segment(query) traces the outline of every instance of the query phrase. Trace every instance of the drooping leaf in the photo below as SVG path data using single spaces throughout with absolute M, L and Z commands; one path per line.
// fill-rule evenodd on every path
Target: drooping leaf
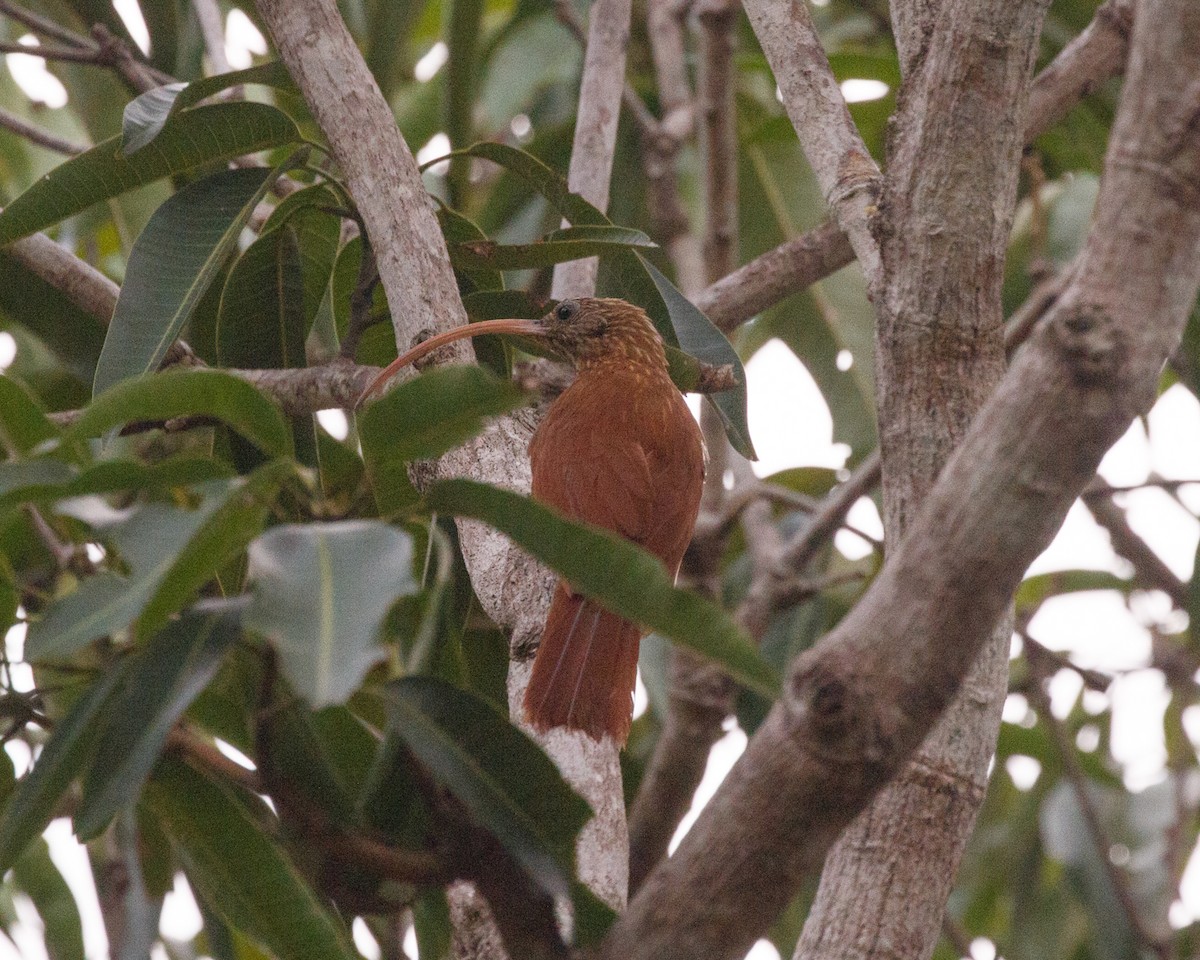
M 605 606 L 721 664 L 736 679 L 768 697 L 778 696 L 779 678 L 720 607 L 695 594 L 677 588 L 656 558 L 610 532 L 570 521 L 533 500 L 503 489 L 457 478 L 434 485 L 426 497 L 430 507 L 440 513 L 477 518 L 498 529 L 573 585 L 575 589 L 602 602 Z
M 279 652 L 283 674 L 295 690 L 315 707 L 344 702 L 358 687 L 369 668 L 386 654 L 377 643 L 379 628 L 388 609 L 397 597 L 414 592 L 418 586 L 411 573 L 412 543 L 410 535 L 374 520 L 276 526 L 249 545 L 249 578 L 253 584 L 253 600 L 245 615 L 244 625 L 270 639 Z
M 217 355 L 221 366 L 251 368 L 295 368 L 305 366 L 305 293 L 298 242 L 294 230 L 286 224 L 261 235 L 237 260 L 225 282 L 217 325 Z
M 84 841 L 98 835 L 117 812 L 135 800 L 164 748 L 168 734 L 190 703 L 215 675 L 223 657 L 240 634 L 236 612 L 229 610 L 190 612 L 151 639 L 128 664 L 122 683 L 111 699 L 110 721 L 105 727 L 93 763 L 84 779 L 81 802 L 75 816 L 75 830 Z
M 278 409 L 250 384 L 222 371 L 207 369 L 181 369 L 164 371 L 153 376 L 123 382 L 97 397 L 83 412 L 67 433 L 68 438 L 75 439 L 99 436 L 116 426 L 139 421 L 159 421 L 182 416 L 209 416 L 226 423 L 264 452 L 273 456 L 289 456 L 292 451 L 292 441 L 286 424 Z
M 291 194 L 279 202 L 263 226 L 260 236 L 285 225 L 291 227 L 295 234 L 299 254 L 304 293 L 304 329 L 310 328 L 326 295 L 339 249 L 341 220 L 331 211 L 344 203 L 329 185 L 323 183 L 303 188 Z
M 71 891 L 55 863 L 51 860 L 46 842 L 39 836 L 26 850 L 13 866 L 13 879 L 16 887 L 30 898 L 43 924 L 47 955 L 52 960 L 84 960 L 85 956 L 80 912 Z
M 188 83 L 172 83 L 146 91 L 128 103 L 124 111 L 122 127 L 122 150 L 125 156 L 130 156 L 157 138 L 174 114 L 208 97 L 234 86 L 258 84 L 274 87 L 293 88 L 291 78 L 282 62 L 274 60 L 244 69 L 222 73 Z
M 567 895 L 574 875 L 574 841 L 591 814 L 588 805 L 566 785 L 551 761 L 536 744 L 485 701 L 434 677 L 409 677 L 392 683 L 387 690 L 392 722 L 388 734 L 400 737 L 430 775 L 462 802 L 474 820 L 491 831 L 542 888 L 554 895 Z
M 359 414 L 358 423 L 364 458 L 381 510 L 397 506 L 404 500 L 396 498 L 395 491 L 408 491 L 406 465 L 413 460 L 434 458 L 480 432 L 488 417 L 500 415 L 522 404 L 527 396 L 510 382 L 499 380 L 482 368 L 473 366 L 452 366 L 430 370 L 394 388 Z
M 757 459 L 749 432 L 747 417 L 746 375 L 739 357 L 726 337 L 659 271 L 650 263 L 643 261 L 645 268 L 658 289 L 667 308 L 682 350 L 701 361 L 716 366 L 732 366 L 736 386 L 732 389 L 709 395 L 707 399 L 719 412 L 729 440 L 737 451 L 750 460 Z
M 188 876 L 202 898 L 227 921 L 278 957 L 312 960 L 358 960 L 343 926 L 327 912 L 303 878 L 257 819 L 223 787 L 175 759 L 163 759 L 145 789 L 142 801 L 170 838 L 186 865 Z
M 204 165 L 295 142 L 300 136 L 295 124 L 285 113 L 269 105 L 242 101 L 198 107 L 180 115 L 151 148 L 126 159 L 120 150 L 120 136 L 113 137 L 60 165 L 9 204 L 0 215 L 0 246 L 59 222 L 96 204 L 167 176 L 184 173 Z
M 220 461 L 207 456 L 182 454 L 156 463 L 146 464 L 133 460 L 110 460 L 99 462 L 79 472 L 58 459 L 44 459 L 0 464 L 0 509 L 21 502 L 51 502 L 71 497 L 125 491 L 148 491 L 171 487 L 187 486 L 232 476 L 232 469 Z
M 740 360 L 727 338 L 658 271 L 625 242 L 596 247 L 596 253 L 608 252 L 608 274 L 619 284 L 621 296 L 645 309 L 669 347 L 678 346 L 698 359 L 719 365 L 733 365 L 736 387 L 709 398 L 718 410 L 732 445 L 747 458 L 756 459 L 747 424 L 745 376 Z M 497 143 L 478 143 L 464 150 L 455 151 L 450 155 L 486 158 L 527 181 L 584 237 L 607 235 L 603 228 L 616 229 L 604 214 L 568 188 L 566 180 L 535 157 L 517 148 Z M 534 244 L 521 249 L 520 260 L 532 257 Z M 577 236 L 569 231 L 561 231 L 570 236 Z
M 267 189 L 291 162 L 289 158 L 278 168 L 242 168 L 219 172 L 194 183 L 175 194 L 160 207 L 134 244 L 125 279 L 97 366 L 93 392 L 96 397 L 120 381 L 155 370 L 235 246 L 240 233 Z
M 59 799 L 72 781 L 79 776 L 99 733 L 97 718 L 123 674 L 123 667 L 111 666 L 74 705 L 67 715 L 58 722 L 52 736 L 40 753 L 33 767 L 18 784 L 15 792 L 0 814 L 0 872 L 6 871 L 27 846 L 49 823 Z

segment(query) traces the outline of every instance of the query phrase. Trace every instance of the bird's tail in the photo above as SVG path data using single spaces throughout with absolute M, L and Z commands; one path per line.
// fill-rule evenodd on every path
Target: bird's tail
M 641 628 L 581 596 L 572 594 L 561 582 L 557 585 L 524 699 L 525 716 L 538 731 L 560 726 L 581 730 L 597 740 L 607 733 L 621 746 L 629 734 Z

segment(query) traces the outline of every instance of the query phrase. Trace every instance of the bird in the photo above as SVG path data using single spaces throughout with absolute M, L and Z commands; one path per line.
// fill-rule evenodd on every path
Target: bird
M 378 392 L 398 370 L 448 342 L 484 334 L 512 334 L 528 337 L 572 363 L 578 373 L 573 383 L 553 401 L 529 443 L 533 498 L 568 518 L 612 531 L 655 555 L 672 578 L 676 577 L 697 520 L 704 478 L 706 456 L 701 432 L 681 393 L 670 379 L 663 339 L 644 310 L 621 299 L 582 297 L 559 301 L 539 320 L 492 320 L 469 324 L 434 336 L 413 348 L 384 369 L 363 392 L 360 404 Z M 597 741 L 607 736 L 623 747 L 630 731 L 642 626 L 615 614 L 561 579 L 556 584 L 523 702 L 526 720 L 538 732 L 560 727 L 581 731 Z

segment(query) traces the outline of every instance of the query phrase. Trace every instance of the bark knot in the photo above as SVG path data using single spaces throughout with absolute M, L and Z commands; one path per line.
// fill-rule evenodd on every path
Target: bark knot
M 796 715 L 807 720 L 817 741 L 827 748 L 838 746 L 853 733 L 861 714 L 859 699 L 848 680 L 834 667 L 817 659 L 812 659 L 794 672 L 790 682 L 790 692 Z
M 1051 335 L 1075 383 L 1082 387 L 1102 386 L 1118 373 L 1125 353 L 1122 332 L 1108 313 L 1098 306 L 1087 304 L 1077 304 L 1063 311 L 1051 328 Z

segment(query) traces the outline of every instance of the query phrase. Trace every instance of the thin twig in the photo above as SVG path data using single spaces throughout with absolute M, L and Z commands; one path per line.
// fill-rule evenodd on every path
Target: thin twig
M 1111 855 L 1112 841 L 1107 835 L 1089 790 L 1087 778 L 1075 752 L 1075 748 L 1064 726 L 1053 713 L 1043 685 L 1046 677 L 1035 655 L 1029 661 L 1034 674 L 1028 690 L 1034 708 L 1045 722 L 1059 753 L 1064 773 L 1074 792 L 1081 814 L 1114 893 L 1136 939 L 1163 960 L 1170 956 L 1169 942 L 1155 934 L 1148 928 L 1135 899 L 1128 876 L 1123 869 L 1113 862 Z M 1038 646 L 1030 646 L 1026 651 L 1031 654 L 1038 650 Z
M 35 32 L 55 39 L 68 44 L 86 49 L 95 47 L 87 38 L 64 27 L 52 20 L 8 0 L 0 0 L 0 13 L 22 23 Z
M 0 53 L 11 54 L 20 54 L 44 58 L 44 59 L 97 65 L 104 65 L 103 54 L 98 50 L 92 50 L 75 47 L 53 47 L 45 45 L 30 45 L 8 42 L 0 42 Z
M 0 108 L 0 126 L 5 128 L 35 144 L 54 151 L 68 155 L 76 155 L 86 151 L 86 147 L 68 141 L 25 121 L 20 117 L 4 108 Z
M 1114 551 L 1129 561 L 1134 569 L 1135 582 L 1148 588 L 1161 590 L 1166 593 L 1177 607 L 1186 609 L 1189 599 L 1189 585 L 1183 581 L 1166 565 L 1155 551 L 1130 526 L 1125 511 L 1109 497 L 1085 496 L 1084 503 L 1098 524 L 1108 532 Z
M 205 48 L 214 74 L 221 74 L 231 72 L 232 68 L 226 56 L 225 47 L 224 27 L 221 10 L 215 0 L 192 0 L 192 6 L 200 26 Z

